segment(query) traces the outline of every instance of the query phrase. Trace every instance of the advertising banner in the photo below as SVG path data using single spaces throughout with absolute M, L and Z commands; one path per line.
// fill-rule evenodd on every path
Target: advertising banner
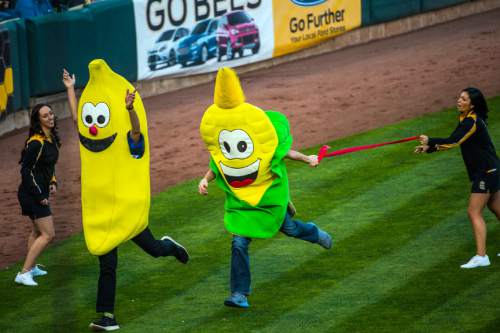
M 274 40 L 275 48 L 273 56 L 277 57 L 285 54 L 297 51 L 304 48 L 310 47 L 323 41 L 358 27 L 361 25 L 361 0 L 273 0 L 274 26 Z
M 272 58 L 274 45 L 272 1 L 268 0 L 134 0 L 134 13 L 136 26 L 138 79 L 142 80 L 167 75 L 189 75 L 214 71 L 223 66 L 236 67 L 240 65 Z

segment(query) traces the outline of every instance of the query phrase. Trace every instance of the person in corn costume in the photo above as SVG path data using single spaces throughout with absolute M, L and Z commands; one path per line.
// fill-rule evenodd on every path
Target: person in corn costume
M 247 308 L 251 282 L 248 249 L 252 238 L 271 239 L 279 230 L 288 236 L 319 244 L 329 250 L 333 244 L 329 234 L 319 228 L 313 223 L 305 223 L 292 219 L 295 211 L 290 203 L 288 179 L 284 157 L 302 161 L 313 167 L 318 165 L 317 155 L 307 156 L 291 149 L 293 139 L 287 118 L 281 113 L 273 111 L 264 111 L 258 107 L 245 102 L 245 97 L 236 73 L 232 69 L 224 67 L 219 70 L 215 83 L 214 102 L 204 113 L 200 126 L 200 134 L 211 156 L 209 170 L 199 183 L 199 194 L 208 195 L 208 183 L 215 178 L 217 184 L 226 194 L 224 222 L 227 231 L 233 234 L 231 270 L 231 295 L 223 303 L 228 306 Z
M 67 89 L 71 114 L 79 135 L 81 164 L 82 219 L 85 239 L 89 252 L 99 257 L 100 271 L 97 296 L 96 311 L 103 316 L 89 325 L 92 330 L 114 330 L 119 328 L 114 315 L 115 292 L 116 288 L 117 247 L 130 239 L 152 257 L 175 256 L 181 263 L 186 263 L 189 257 L 185 248 L 167 235 L 160 240 L 155 239 L 148 226 L 150 199 L 149 152 L 146 113 L 140 96 L 126 79 L 111 70 L 103 59 L 92 60 L 89 66 L 90 78 L 80 98 L 78 106 L 74 88 L 75 78 L 64 69 L 63 82 Z

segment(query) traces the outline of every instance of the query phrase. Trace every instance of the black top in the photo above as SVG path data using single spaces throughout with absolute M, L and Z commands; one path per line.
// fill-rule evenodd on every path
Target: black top
M 449 138 L 429 138 L 429 144 L 430 148 L 427 152 L 432 152 L 446 150 L 460 145 L 462 155 L 469 177 L 471 181 L 484 177 L 485 174 L 492 172 L 500 167 L 500 162 L 496 154 L 495 148 L 489 135 L 485 121 L 474 113 L 470 112 L 467 116 L 461 116 L 458 125 Z
M 49 197 L 49 184 L 56 183 L 55 172 L 55 165 L 58 159 L 58 149 L 54 141 L 41 135 L 36 134 L 29 139 L 26 145 L 22 163 L 21 171 L 22 181 L 18 190 L 34 196 L 37 201 L 39 202 Z

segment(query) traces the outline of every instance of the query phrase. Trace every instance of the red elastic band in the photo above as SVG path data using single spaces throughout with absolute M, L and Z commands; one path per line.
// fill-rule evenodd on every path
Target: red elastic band
M 336 151 L 328 152 L 331 147 L 325 145 L 320 148 L 318 154 L 318 160 L 320 163 L 323 158 L 351 153 L 363 150 L 370 149 L 382 146 L 400 143 L 416 140 L 420 137 L 418 136 L 410 137 L 394 141 L 387 142 L 375 144 L 359 146 L 341 149 Z

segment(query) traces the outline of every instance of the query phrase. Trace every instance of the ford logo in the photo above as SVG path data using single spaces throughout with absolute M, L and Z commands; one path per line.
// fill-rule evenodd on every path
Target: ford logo
M 328 0 L 291 0 L 293 3 L 299 6 L 313 6 L 318 5 L 327 1 Z

